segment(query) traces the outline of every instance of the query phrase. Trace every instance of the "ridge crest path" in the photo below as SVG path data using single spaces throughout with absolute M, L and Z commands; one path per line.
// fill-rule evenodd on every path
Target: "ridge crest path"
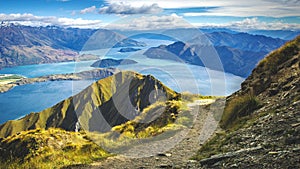
M 182 132 L 176 134 L 180 139 L 178 143 L 165 152 L 160 152 L 159 147 L 154 145 L 146 146 L 150 149 L 141 151 L 151 151 L 156 152 L 156 155 L 147 157 L 135 158 L 130 157 L 122 155 L 117 155 L 92 164 L 87 166 L 67 167 L 70 168 L 83 168 L 104 169 L 108 168 L 125 169 L 141 169 L 164 168 L 199 168 L 199 163 L 193 160 L 190 160 L 191 157 L 196 154 L 200 147 L 214 132 L 218 124 L 213 115 L 205 106 L 210 105 L 216 101 L 212 99 L 201 99 L 188 104 L 191 112 L 196 118 L 192 127 Z M 130 150 L 131 151 L 136 153 L 140 150 L 138 146 Z M 161 141 L 169 141 L 167 139 Z

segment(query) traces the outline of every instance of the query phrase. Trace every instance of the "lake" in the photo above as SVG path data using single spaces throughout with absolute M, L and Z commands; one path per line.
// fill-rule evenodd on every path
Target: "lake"
M 9 91 L 5 93 L 0 94 L 0 124 L 8 120 L 11 120 L 19 118 L 31 112 L 38 112 L 55 104 L 79 92 L 85 88 L 93 82 L 91 81 L 49 81 L 48 82 L 29 84 L 21 86 L 16 87 Z M 76 89 L 72 87 L 75 83 Z
M 153 59 L 149 59 L 142 55 L 142 51 L 124 54 L 117 52 L 120 49 L 116 48 L 106 52 L 104 58 L 117 58 L 115 59 L 127 58 L 135 60 L 139 63 L 132 65 L 124 65 L 116 67 L 123 70 L 131 70 L 139 72 L 143 74 L 151 74 L 169 87 L 179 92 L 186 91 L 194 93 L 199 93 L 205 95 L 228 95 L 239 89 L 241 83 L 244 79 L 235 75 L 212 70 L 199 66 L 185 64 L 172 61 Z M 0 94 L 0 124 L 8 120 L 19 118 L 31 112 L 38 112 L 46 108 L 50 107 L 63 100 L 81 91 L 93 82 L 92 80 L 87 80 L 83 81 L 52 81 L 18 86 L 7 92 Z M 11 68 L 7 68 L 0 70 L 0 74 L 17 74 L 29 77 L 35 77 L 53 74 L 60 74 L 77 72 L 94 69 L 90 65 L 95 61 L 84 61 L 80 62 L 71 62 L 47 64 L 33 65 L 19 66 Z M 98 51 L 88 51 L 91 53 L 102 55 L 103 51 L 96 50 Z M 165 41 L 166 45 L 171 41 Z

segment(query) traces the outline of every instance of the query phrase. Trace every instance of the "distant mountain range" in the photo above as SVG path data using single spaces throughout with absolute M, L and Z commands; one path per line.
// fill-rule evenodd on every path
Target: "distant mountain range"
M 293 30 L 295 31 L 289 30 L 251 30 L 253 31 L 248 31 L 249 34 L 260 35 L 262 35 L 275 38 L 279 38 L 285 40 L 291 40 L 295 38 L 300 34 L 300 30 Z
M 261 35 L 274 38 L 279 38 L 285 40 L 292 40 L 297 37 L 300 33 L 300 30 L 246 30 L 243 32 L 245 32 L 252 35 Z M 237 31 L 225 28 L 211 28 L 207 27 L 209 28 L 201 28 L 200 31 L 202 31 L 204 33 L 222 32 L 224 32 L 232 34 L 237 34 L 242 32 L 238 31 Z
M 125 37 L 112 31 L 102 29 L 100 30 L 69 28 L 64 28 L 52 26 L 42 27 L 33 27 L 10 24 L 5 26 L 0 26 L 0 68 L 19 65 L 32 64 L 47 63 L 67 61 L 73 61 L 75 56 L 77 56 L 79 51 L 83 49 L 88 50 L 117 47 L 140 46 L 144 46 L 145 44 Z M 93 36 L 94 38 L 89 38 Z
M 210 56 L 204 56 L 203 52 L 208 45 L 214 47 L 219 56 L 225 71 L 239 76 L 246 77 L 250 74 L 252 70 L 256 65 L 266 54 L 282 45 L 286 42 L 285 40 L 277 39 L 260 35 L 252 35 L 245 33 L 239 33 L 233 34 L 226 32 L 214 32 L 201 35 L 187 42 L 181 42 L 179 41 L 167 46 L 163 45 L 149 49 L 143 54 L 150 58 L 163 59 L 173 60 L 203 66 L 207 66 L 209 65 L 204 65 L 203 61 L 204 57 L 209 59 Z M 207 38 L 212 44 L 200 44 L 203 38 Z M 219 68 L 213 67 L 208 67 L 215 70 Z
M 166 35 L 160 34 L 139 32 L 129 38 L 113 31 L 101 29 L 100 30 L 69 28 L 62 28 L 53 26 L 41 27 L 35 27 L 16 25 L 10 25 L 0 26 L 0 68 L 21 65 L 59 62 L 68 61 L 73 61 L 80 51 L 102 49 L 106 48 L 127 47 L 139 47 L 146 46 L 146 43 L 137 41 L 142 38 L 151 39 L 167 40 L 176 41 L 174 37 L 169 37 L 168 35 L 181 35 L 190 39 L 183 43 L 175 43 L 168 46 L 162 46 L 155 48 L 151 48 L 144 53 L 149 57 L 154 58 L 168 59 L 173 58 L 169 54 L 176 55 L 177 59 L 185 62 L 191 64 L 204 66 L 200 58 L 195 54 L 204 48 L 199 43 L 203 37 L 210 41 L 218 54 L 226 72 L 232 73 L 240 76 L 247 77 L 258 62 L 268 53 L 284 44 L 287 41 L 277 38 L 268 37 L 261 35 L 254 35 L 247 33 L 241 33 L 227 29 L 202 29 L 203 34 L 199 36 L 193 34 L 193 31 L 189 32 L 189 29 L 179 29 L 165 31 Z M 277 35 L 285 39 L 296 35 L 297 31 L 282 31 Z M 276 35 L 276 31 L 259 31 L 251 33 Z M 190 37 L 194 37 L 192 40 Z
M 245 51 L 258 52 L 269 52 L 276 49 L 284 44 L 287 41 L 277 38 L 277 39 L 260 35 L 253 35 L 246 33 L 241 33 L 233 34 L 225 32 L 212 32 L 214 33 L 205 34 L 210 41 L 211 41 L 214 46 L 225 46 L 236 49 Z M 196 40 L 198 38 L 195 38 L 192 42 Z

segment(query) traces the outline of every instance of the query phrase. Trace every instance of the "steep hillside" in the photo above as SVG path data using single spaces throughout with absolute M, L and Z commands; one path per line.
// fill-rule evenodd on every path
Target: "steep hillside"
M 200 160 L 200 164 L 205 168 L 218 168 L 222 167 L 229 168 L 300 168 L 300 162 L 299 160 L 300 152 L 300 94 L 300 35 L 297 38 L 271 53 L 259 63 L 252 73 L 242 84 L 242 89 L 227 98 L 227 102 L 220 124 L 222 129 L 209 141 L 201 148 L 196 159 Z
M 94 83 L 78 94 L 63 101 L 39 113 L 32 113 L 19 120 L 13 121 L 9 121 L 0 126 L 0 137 L 6 137 L 22 131 L 40 128 L 46 129 L 51 127 L 60 128 L 69 131 L 74 131 L 78 129 L 78 122 L 80 123 L 82 128 L 86 130 L 103 132 L 110 131 L 111 127 L 122 124 L 133 119 L 141 113 L 144 109 L 153 104 L 160 101 L 165 101 L 174 99 L 178 99 L 179 95 L 167 87 L 150 75 L 145 76 L 132 72 L 121 72 L 114 75 L 98 81 Z
M 99 43 L 95 44 L 87 44 L 86 50 L 99 49 L 107 47 L 109 48 L 114 47 L 141 46 L 146 45 L 144 44 L 125 37 L 112 31 L 102 29 L 100 30 L 69 28 L 62 28 L 53 26 L 41 27 L 34 27 L 10 24 L 5 26 L 0 25 L 0 68 L 28 64 L 50 63 L 55 62 L 70 61 L 74 60 L 74 57 L 78 55 L 78 51 L 82 50 L 87 41 L 91 43 L 95 40 Z M 93 35 L 93 39 L 89 40 Z

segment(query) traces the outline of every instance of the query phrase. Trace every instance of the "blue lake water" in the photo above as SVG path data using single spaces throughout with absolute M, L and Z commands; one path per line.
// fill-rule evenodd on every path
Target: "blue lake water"
M 51 81 L 47 82 L 30 84 L 25 85 L 16 87 L 8 92 L 0 94 L 0 124 L 8 120 L 19 118 L 31 112 L 38 112 L 55 104 L 77 93 L 85 88 L 93 82 L 91 81 Z M 76 89 L 73 88 L 74 84 L 76 85 Z
M 207 69 L 203 67 L 164 60 L 150 59 L 142 55 L 142 51 L 124 54 L 117 52 L 120 49 L 113 49 L 109 51 L 90 51 L 88 52 L 101 55 L 105 54 L 105 58 L 117 58 L 115 59 L 127 58 L 135 60 L 139 63 L 132 65 L 126 65 L 118 66 L 117 68 L 125 70 L 131 70 L 139 72 L 143 74 L 150 74 L 155 77 L 174 90 L 179 91 L 177 92 L 188 91 L 194 93 L 199 93 L 205 95 L 229 95 L 240 88 L 240 84 L 244 79 L 234 75 Z M 12 120 L 23 116 L 31 112 L 38 112 L 46 108 L 50 107 L 63 100 L 79 92 L 92 83 L 94 81 L 51 81 L 45 82 L 18 86 L 7 92 L 0 94 L 0 124 L 8 120 Z M 0 74 L 17 74 L 29 77 L 35 77 L 53 74 L 60 74 L 77 72 L 94 69 L 90 65 L 95 61 L 85 61 L 81 62 L 71 62 L 48 64 L 32 65 L 20 66 L 11 68 L 7 68 L 0 70 Z M 172 43 L 169 41 L 164 41 L 165 44 Z M 156 46 L 154 42 L 151 46 Z
M 9 68 L 5 68 L 0 70 L 0 74 L 17 74 L 22 75 L 29 78 L 54 74 L 62 74 L 78 72 L 93 69 L 93 68 L 89 66 L 96 61 L 87 61 L 77 62 L 73 61 L 75 62 L 68 62 L 58 63 L 46 64 L 30 65 L 20 66 Z

